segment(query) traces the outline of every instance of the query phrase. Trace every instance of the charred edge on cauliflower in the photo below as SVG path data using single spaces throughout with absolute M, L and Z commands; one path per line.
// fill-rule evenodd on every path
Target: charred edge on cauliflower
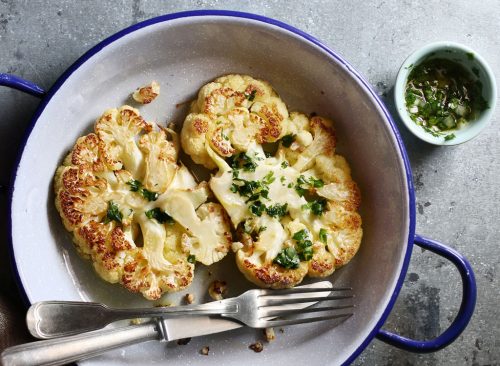
M 229 220 L 219 204 L 204 202 L 208 199 L 207 183 L 197 185 L 187 169 L 177 164 L 178 144 L 174 131 L 160 128 L 155 129 L 143 119 L 133 107 L 124 106 L 120 108 L 107 110 L 96 122 L 95 132 L 78 139 L 73 149 L 56 172 L 53 185 L 56 193 L 56 206 L 67 230 L 73 233 L 77 249 L 84 256 L 92 260 L 96 272 L 108 282 L 121 284 L 132 292 L 139 292 L 148 299 L 158 299 L 164 292 L 177 291 L 187 287 L 193 280 L 194 260 L 190 258 L 185 245 L 186 240 L 196 240 L 196 259 L 208 264 L 223 258 L 231 245 Z M 184 213 L 179 210 L 169 210 L 169 203 L 182 196 L 187 197 Z M 202 236 L 201 227 L 211 235 L 212 241 L 209 246 L 195 235 Z

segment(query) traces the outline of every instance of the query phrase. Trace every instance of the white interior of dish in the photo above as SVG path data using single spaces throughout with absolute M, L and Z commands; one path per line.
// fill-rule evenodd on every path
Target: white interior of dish
M 278 357 L 283 364 L 311 364 L 340 363 L 356 350 L 381 317 L 394 291 L 406 251 L 409 222 L 408 191 L 404 167 L 395 139 L 382 112 L 352 72 L 317 46 L 290 32 L 269 24 L 238 18 L 205 16 L 179 19 L 148 26 L 132 33 L 107 46 L 77 69 L 62 86 L 43 111 L 28 140 L 18 169 L 12 205 L 12 230 L 15 259 L 22 283 L 31 302 L 54 299 L 99 301 L 112 306 L 134 307 L 151 305 L 139 295 L 129 293 L 117 285 L 110 285 L 99 279 L 88 262 L 79 258 L 72 245 L 70 235 L 64 230 L 53 204 L 52 179 L 55 170 L 78 137 L 90 131 L 94 121 L 105 109 L 130 102 L 129 95 L 137 87 L 156 79 L 161 84 L 161 94 L 154 103 L 140 108 L 146 119 L 162 124 L 168 121 L 182 122 L 187 108 L 175 105 L 191 100 L 202 85 L 220 75 L 230 73 L 244 73 L 269 81 L 292 110 L 318 113 L 334 120 L 338 136 L 338 152 L 347 157 L 361 190 L 364 237 L 360 251 L 351 263 L 330 277 L 335 285 L 352 285 L 356 294 L 355 315 L 336 327 L 327 322 L 289 327 L 259 354 L 249 351 L 248 346 L 262 337 L 261 331 L 246 328 L 195 339 L 185 346 L 152 342 L 115 351 L 85 362 L 94 365 L 144 364 L 168 361 L 170 366 L 201 362 L 205 365 L 270 364 Z M 208 301 L 206 290 L 212 279 L 226 279 L 233 296 L 251 287 L 236 268 L 233 256 L 229 255 L 223 262 L 210 268 L 211 275 L 199 264 L 193 285 L 188 290 L 173 296 L 166 295 L 161 302 L 179 304 L 181 296 L 187 292 L 194 293 L 197 301 Z M 210 357 L 200 356 L 199 348 L 210 345 Z

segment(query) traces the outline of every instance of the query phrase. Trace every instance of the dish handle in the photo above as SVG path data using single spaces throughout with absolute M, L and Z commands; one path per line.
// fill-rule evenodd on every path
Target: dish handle
M 0 85 L 6 86 L 15 89 L 19 90 L 34 96 L 40 98 L 44 97 L 46 93 L 45 90 L 34 83 L 14 75 L 2 73 L 0 73 Z
M 450 326 L 440 335 L 435 339 L 424 341 L 417 341 L 380 329 L 376 336 L 380 340 L 391 345 L 411 352 L 422 353 L 434 352 L 446 347 L 454 341 L 464 330 L 468 324 L 473 314 L 476 302 L 477 292 L 475 278 L 472 268 L 468 261 L 458 252 L 436 241 L 417 235 L 415 234 L 414 243 L 423 248 L 431 251 L 451 261 L 457 268 L 461 276 L 463 288 L 462 300 L 460 308 L 456 317 Z

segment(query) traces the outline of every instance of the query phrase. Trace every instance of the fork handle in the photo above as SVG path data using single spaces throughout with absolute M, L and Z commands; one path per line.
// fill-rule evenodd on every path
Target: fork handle
M 100 329 L 115 321 L 136 318 L 166 318 L 190 315 L 206 315 L 229 314 L 237 312 L 238 308 L 236 304 L 231 302 L 227 299 L 204 304 L 169 307 L 159 307 L 140 309 L 119 309 L 109 308 L 100 303 L 61 301 L 44 301 L 33 304 L 28 311 L 26 318 L 28 329 L 34 337 L 45 339 L 61 336 L 65 336 Z
M 157 330 L 157 323 L 150 322 L 138 325 L 111 329 L 97 332 L 89 332 L 67 337 L 39 341 L 15 346 L 5 349 L 1 356 L 1 364 L 5 366 L 56 365 L 62 365 L 67 363 L 92 357 L 113 349 L 150 340 L 156 340 L 160 339 L 160 334 Z

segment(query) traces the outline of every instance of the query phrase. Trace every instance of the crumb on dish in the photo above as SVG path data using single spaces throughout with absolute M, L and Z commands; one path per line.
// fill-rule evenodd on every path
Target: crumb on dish
M 254 352 L 258 353 L 262 352 L 264 347 L 263 346 L 262 342 L 258 341 L 249 346 L 249 349 L 253 350 Z
M 270 327 L 264 329 L 264 334 L 268 342 L 274 341 L 276 337 L 275 333 L 274 328 Z

